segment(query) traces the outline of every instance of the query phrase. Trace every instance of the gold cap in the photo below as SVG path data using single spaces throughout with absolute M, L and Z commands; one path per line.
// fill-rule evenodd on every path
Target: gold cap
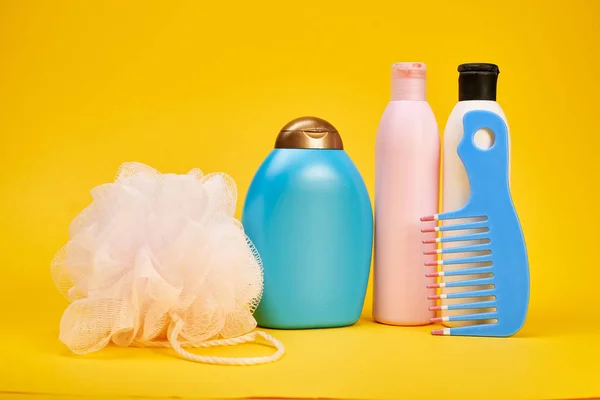
M 335 127 L 325 120 L 315 117 L 300 117 L 289 122 L 280 131 L 275 143 L 275 148 L 317 149 L 328 149 L 343 150 L 343 145 L 341 137 Z

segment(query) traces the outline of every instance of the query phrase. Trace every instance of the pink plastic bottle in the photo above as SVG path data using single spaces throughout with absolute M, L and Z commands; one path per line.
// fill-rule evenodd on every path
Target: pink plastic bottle
M 435 314 L 428 308 L 436 304 L 426 298 L 435 293 L 435 289 L 426 289 L 427 284 L 435 282 L 435 278 L 425 278 L 426 273 L 435 271 L 435 267 L 425 267 L 424 262 L 436 260 L 435 256 L 424 257 L 423 251 L 435 250 L 435 245 L 424 245 L 421 241 L 436 238 L 435 232 L 429 236 L 421 233 L 421 229 L 429 227 L 420 221 L 421 217 L 438 213 L 440 139 L 435 117 L 426 99 L 426 66 L 422 63 L 393 63 L 391 78 L 391 97 L 380 122 L 376 140 L 375 231 L 373 317 L 377 322 L 393 325 L 425 325 Z

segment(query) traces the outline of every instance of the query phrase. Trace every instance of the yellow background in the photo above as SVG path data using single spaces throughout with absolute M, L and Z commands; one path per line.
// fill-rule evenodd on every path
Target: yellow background
M 598 145 L 600 2 L 592 0 L 448 1 L 312 1 L 292 2 L 164 1 L 3 1 L 0 6 L 0 208 L 1 237 L 0 304 L 3 314 L 0 336 L 0 392 L 129 396 L 303 396 L 377 398 L 421 397 L 492 398 L 561 398 L 600 395 L 600 328 L 596 294 L 600 268 L 594 256 L 598 205 Z M 333 330 L 272 333 L 287 345 L 287 355 L 278 363 L 254 368 L 226 368 L 195 364 L 177 359 L 167 350 L 108 349 L 87 357 L 72 356 L 57 339 L 59 318 L 66 305 L 51 281 L 49 266 L 53 254 L 66 242 L 69 222 L 90 202 L 90 188 L 112 180 L 121 162 L 140 161 L 165 172 L 183 173 L 196 166 L 206 172 L 223 171 L 233 176 L 239 186 L 238 218 L 245 193 L 256 168 L 272 148 L 278 129 L 296 116 L 313 115 L 327 119 L 340 130 L 346 148 L 373 194 L 375 132 L 389 95 L 389 67 L 395 61 L 422 61 L 428 65 L 428 99 L 437 117 L 441 132 L 457 97 L 457 65 L 464 62 L 494 62 L 500 66 L 498 98 L 508 117 L 512 132 L 512 191 L 525 233 L 530 257 L 532 286 L 529 318 L 521 334 L 509 339 L 431 338 L 429 328 L 392 328 L 371 323 L 371 291 L 365 304 L 365 318 L 355 327 Z M 268 354 L 271 349 L 245 346 L 203 352 L 228 355 Z

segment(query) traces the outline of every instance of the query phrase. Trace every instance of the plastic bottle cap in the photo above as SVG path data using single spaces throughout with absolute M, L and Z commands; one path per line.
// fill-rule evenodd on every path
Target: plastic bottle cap
M 478 100 L 496 101 L 497 82 L 499 73 L 499 69 L 497 65 L 488 63 L 470 63 L 466 64 L 462 64 L 458 66 L 459 78 L 459 101 Z
M 308 116 L 295 119 L 286 124 L 280 131 L 275 142 L 275 148 L 315 149 L 324 149 L 343 150 L 343 145 L 341 137 L 335 127 L 328 122 L 320 118 Z
M 425 64 L 420 62 L 398 62 L 392 64 L 391 79 L 391 100 L 399 100 L 426 101 L 426 77 L 427 69 Z

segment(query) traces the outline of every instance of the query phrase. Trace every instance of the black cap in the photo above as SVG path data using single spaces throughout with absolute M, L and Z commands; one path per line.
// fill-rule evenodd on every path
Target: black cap
M 458 66 L 459 78 L 459 101 L 474 100 L 487 100 L 496 101 L 496 94 L 498 75 L 500 71 L 497 65 L 486 63 L 469 63 L 467 64 L 462 64 Z

